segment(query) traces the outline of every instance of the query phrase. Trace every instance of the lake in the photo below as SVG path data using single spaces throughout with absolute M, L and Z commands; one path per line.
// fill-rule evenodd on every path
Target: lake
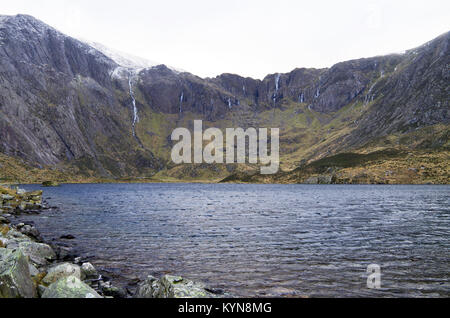
M 97 267 L 124 278 L 141 277 L 169 273 L 200 281 L 238 296 L 381 297 L 450 297 L 450 186 L 340 185 L 248 185 L 226 184 L 85 184 L 43 189 L 49 205 L 60 207 L 55 211 L 45 211 L 39 215 L 22 215 L 21 219 L 34 222 L 46 240 L 51 240 L 70 233 L 76 237 L 71 243 L 84 255 L 92 255 L 92 263 Z M 381 267 L 381 290 L 367 289 L 367 266 L 376 263 Z M 26 190 L 42 189 L 37 185 L 23 185 Z

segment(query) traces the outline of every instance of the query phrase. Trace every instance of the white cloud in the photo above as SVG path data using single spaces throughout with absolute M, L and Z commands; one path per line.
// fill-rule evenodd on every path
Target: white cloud
M 353 58 L 366 57 L 400 51 L 417 46 L 449 30 L 448 15 L 450 4 L 447 0 L 375 1 L 367 2 L 353 0 L 336 1 L 260 0 L 214 0 L 129 0 L 125 1 L 99 0 L 17 0 L 2 2 L 2 14 L 28 13 L 70 35 L 102 43 L 115 49 L 151 60 L 155 60 L 187 70 L 201 76 L 213 76 L 226 72 L 261 78 L 269 73 L 287 72 L 297 67 L 328 67 L 335 63 Z

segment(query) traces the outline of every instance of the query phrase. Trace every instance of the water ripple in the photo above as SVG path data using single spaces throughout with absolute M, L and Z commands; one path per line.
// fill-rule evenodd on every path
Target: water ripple
M 450 253 L 450 208 L 449 186 L 346 186 L 254 185 L 149 184 L 109 184 L 105 185 L 64 185 L 59 188 L 45 189 L 45 195 L 51 197 L 51 205 L 61 206 L 60 212 L 49 212 L 46 216 L 25 216 L 35 222 L 47 240 L 69 233 L 76 236 L 74 243 L 84 253 L 95 256 L 95 265 L 108 268 L 125 276 L 170 273 L 183 275 L 192 279 L 203 281 L 241 296 L 270 295 L 278 290 L 298 295 L 343 297 L 358 296 L 373 296 L 448 297 L 450 282 L 449 257 Z M 366 267 L 374 263 L 382 267 L 382 290 L 366 289 Z M 38 186 L 23 186 L 31 191 Z

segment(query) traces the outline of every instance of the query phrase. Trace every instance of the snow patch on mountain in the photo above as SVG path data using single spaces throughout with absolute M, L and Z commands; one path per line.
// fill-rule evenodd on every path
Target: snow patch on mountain
M 107 47 L 102 44 L 96 42 L 88 41 L 84 40 L 84 42 L 88 44 L 95 49 L 101 52 L 111 59 L 119 65 L 125 68 L 136 69 L 141 69 L 150 68 L 162 64 L 152 61 L 142 58 L 126 53 Z
M 120 66 L 111 72 L 112 77 L 120 78 L 127 77 L 130 70 L 133 70 L 136 74 L 143 70 L 155 67 L 163 64 L 153 61 L 139 57 L 123 52 L 107 47 L 102 44 L 87 40 L 79 39 L 90 46 L 94 49 L 102 53 Z M 174 67 L 167 66 L 168 68 L 177 73 L 185 72 L 183 70 L 174 68 Z

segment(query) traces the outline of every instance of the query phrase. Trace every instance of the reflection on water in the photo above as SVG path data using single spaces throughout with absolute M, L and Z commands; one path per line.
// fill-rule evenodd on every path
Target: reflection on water
M 148 274 L 174 273 L 204 282 L 240 296 L 255 296 L 285 294 L 317 296 L 413 296 L 450 296 L 450 207 L 449 186 L 351 186 L 188 184 L 108 184 L 104 185 L 64 185 L 58 188 L 45 188 L 45 197 L 51 197 L 49 203 L 60 207 L 60 211 L 23 217 L 36 223 L 46 239 L 57 238 L 67 233 L 76 236 L 74 243 L 82 253 L 95 256 L 93 263 L 126 276 L 144 277 Z M 370 264 L 379 264 L 382 269 L 382 290 L 368 290 L 366 268 Z M 31 191 L 39 186 L 23 186 Z

